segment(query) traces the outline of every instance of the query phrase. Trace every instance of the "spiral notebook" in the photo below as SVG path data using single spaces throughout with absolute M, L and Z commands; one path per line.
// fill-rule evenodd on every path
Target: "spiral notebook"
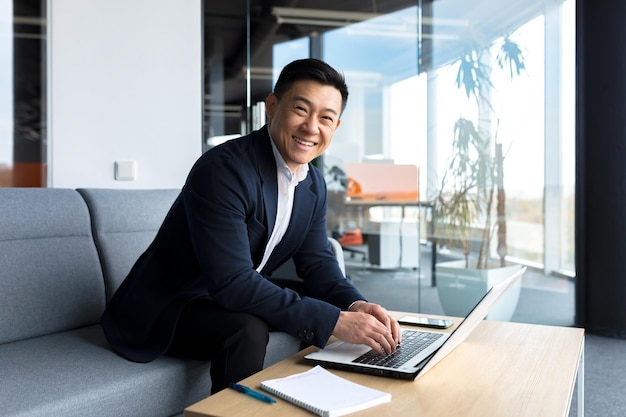
M 263 390 L 323 417 L 332 417 L 341 416 L 391 401 L 391 394 L 361 385 L 335 375 L 318 365 L 305 372 L 282 378 L 262 381 L 260 386 Z

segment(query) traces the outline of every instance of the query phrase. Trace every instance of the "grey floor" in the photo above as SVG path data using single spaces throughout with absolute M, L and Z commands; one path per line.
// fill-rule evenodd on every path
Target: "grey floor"
M 422 261 L 419 269 L 383 270 L 371 265 L 362 256 L 345 253 L 347 274 L 354 284 L 369 300 L 379 303 L 388 309 L 429 314 L 443 314 L 437 294 L 436 286 L 432 285 L 430 270 L 431 258 L 430 248 L 424 246 L 422 250 Z M 584 410 L 586 416 L 619 417 L 626 417 L 626 340 L 614 339 L 587 334 L 585 342 L 584 381 Z M 564 326 L 574 326 L 574 285 L 571 280 L 543 275 L 540 271 L 529 269 L 523 278 L 520 296 L 512 321 L 529 323 Z M 578 416 L 577 388 L 576 386 L 569 416 Z

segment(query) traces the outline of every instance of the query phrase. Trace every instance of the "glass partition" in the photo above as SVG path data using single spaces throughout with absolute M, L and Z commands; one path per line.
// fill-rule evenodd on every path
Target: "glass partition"
M 574 104 L 574 0 L 545 0 L 500 2 L 485 0 L 469 3 L 459 0 L 377 2 L 375 7 L 361 2 L 353 4 L 350 10 L 330 10 L 331 5 L 289 9 L 290 19 L 275 7 L 260 14 L 254 4 L 248 12 L 248 29 L 253 35 L 247 63 L 249 104 L 226 91 L 224 106 L 238 106 L 242 114 L 256 114 L 282 67 L 293 59 L 311 56 L 323 59 L 344 73 L 350 89 L 349 103 L 330 147 L 318 164 L 326 176 L 329 192 L 328 233 L 342 242 L 349 278 L 371 299 L 391 309 L 444 315 L 463 315 L 498 278 L 481 276 L 489 267 L 463 278 L 453 266 L 477 264 L 480 260 L 508 268 L 530 267 L 524 278 L 494 318 L 571 326 L 574 321 L 573 266 Z
M 426 163 L 426 143 L 423 139 L 426 132 L 426 104 L 425 83 L 418 70 L 418 6 L 414 5 L 351 25 L 326 32 L 322 37 L 322 59 L 344 72 L 350 91 L 349 101 L 342 122 L 324 159 L 325 169 L 344 171 L 347 181 L 341 204 L 333 204 L 329 209 L 329 228 L 345 247 L 350 278 L 365 291 L 371 291 L 371 299 L 377 299 L 382 291 L 392 294 L 384 286 L 401 279 L 404 287 L 404 299 L 396 298 L 404 310 L 421 311 L 422 261 L 422 239 L 426 239 L 424 213 L 429 207 L 420 192 L 420 170 Z
M 13 49 L 12 22 L 8 19 L 0 19 L 0 91 L 7 92 L 0 95 L 0 187 L 9 187 L 12 183 L 13 122 L 13 71 L 12 67 L 13 55 Z M 0 3 L 0 16 L 13 16 L 13 11 L 12 0 L 2 0 Z
M 46 101 L 45 87 L 46 77 L 46 27 L 45 2 L 38 0 L 15 1 L 11 0 L 0 0 L 0 92 L 0 169 L 0 187 L 47 187 L 47 152 L 45 123 Z
M 429 111 L 433 112 L 427 140 L 430 148 L 436 146 L 436 158 L 429 158 L 428 185 L 435 188 L 435 238 L 438 248 L 436 275 L 437 294 L 444 314 L 463 316 L 500 277 L 492 275 L 499 269 L 505 276 L 522 265 L 530 267 L 521 284 L 510 292 L 491 317 L 495 319 L 545 322 L 564 325 L 573 325 L 573 283 L 568 277 L 572 276 L 573 165 L 574 127 L 573 106 L 574 61 L 572 51 L 575 39 L 573 28 L 573 1 L 510 2 L 505 6 L 483 0 L 479 9 L 465 15 L 458 15 L 462 3 L 454 0 L 442 0 L 433 3 L 424 19 L 430 21 L 428 51 L 425 63 L 428 79 Z M 544 298 L 552 300 L 548 304 L 540 301 Z M 454 25 L 456 32 L 445 25 Z

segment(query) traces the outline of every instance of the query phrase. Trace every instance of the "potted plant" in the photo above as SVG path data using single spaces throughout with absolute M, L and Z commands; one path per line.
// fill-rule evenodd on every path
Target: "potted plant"
M 463 259 L 436 264 L 438 294 L 445 313 L 454 316 L 465 316 L 491 286 L 521 267 L 507 262 L 505 195 L 503 174 L 505 157 L 502 144 L 497 136 L 499 119 L 490 98 L 494 89 L 491 79 L 491 67 L 484 62 L 493 45 L 484 48 L 470 47 L 459 57 L 456 84 L 476 106 L 478 116 L 474 120 L 465 116 L 459 117 L 454 125 L 452 149 L 435 203 L 435 237 L 439 243 L 454 251 L 459 251 Z M 523 50 L 508 36 L 504 36 L 496 59 L 500 69 L 508 69 L 512 80 L 525 70 Z M 516 306 L 520 288 L 518 283 L 488 317 L 502 320 L 510 320 Z M 495 237 L 497 242 L 497 258 L 491 257 L 491 247 Z

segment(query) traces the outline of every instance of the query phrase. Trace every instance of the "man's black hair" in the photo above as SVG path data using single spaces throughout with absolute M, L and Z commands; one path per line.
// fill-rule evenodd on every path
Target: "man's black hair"
M 343 113 L 347 104 L 348 94 L 348 90 L 344 76 L 329 65 L 321 60 L 310 58 L 306 58 L 293 61 L 284 67 L 274 87 L 274 94 L 280 99 L 285 91 L 289 90 L 294 82 L 302 80 L 313 80 L 319 82 L 324 85 L 328 85 L 334 87 L 340 92 L 342 99 L 342 107 L 341 112 Z

